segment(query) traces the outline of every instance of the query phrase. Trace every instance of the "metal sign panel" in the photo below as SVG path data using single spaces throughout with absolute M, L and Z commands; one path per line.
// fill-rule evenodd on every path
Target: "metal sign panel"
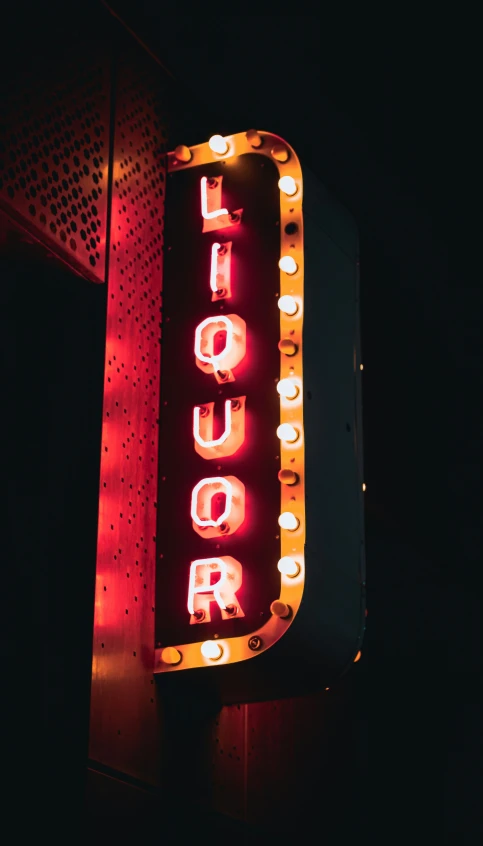
M 226 701 L 270 697 L 321 685 L 351 662 L 360 644 L 364 619 L 362 481 L 359 372 L 357 235 L 351 220 L 332 204 L 322 186 L 301 166 L 293 149 L 276 135 L 253 131 L 225 137 L 217 136 L 194 148 L 180 147 L 168 156 L 167 218 L 163 315 L 156 593 L 156 671 L 163 677 L 186 677 L 207 670 Z M 323 671 L 316 680 L 313 667 L 318 661 Z

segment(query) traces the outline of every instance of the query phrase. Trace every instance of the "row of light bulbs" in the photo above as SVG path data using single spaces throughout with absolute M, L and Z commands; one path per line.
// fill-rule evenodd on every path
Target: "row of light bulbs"
M 289 556 L 283 556 L 278 562 L 277 567 L 280 573 L 291 578 L 298 576 L 301 570 L 300 564 Z M 216 641 L 205 641 L 201 646 L 201 653 L 207 660 L 216 661 L 223 656 L 223 646 Z M 299 388 L 290 378 L 279 380 L 277 390 L 280 396 L 290 400 L 296 398 L 299 393 Z M 278 305 L 281 312 L 290 317 L 295 316 L 300 308 L 293 296 L 285 295 L 279 298 Z M 282 423 L 277 430 L 277 436 L 288 443 L 295 443 L 299 437 L 299 431 L 289 423 Z M 287 175 L 280 178 L 278 184 L 279 190 L 288 197 L 294 197 L 298 191 L 298 186 L 293 177 Z M 282 512 L 278 519 L 280 527 L 289 531 L 295 531 L 300 525 L 298 518 L 291 512 Z M 298 264 L 291 255 L 283 255 L 279 261 L 279 268 L 289 276 L 294 275 L 298 270 Z M 209 146 L 211 150 L 219 155 L 227 154 L 229 147 L 228 142 L 221 136 L 213 136 L 209 141 Z M 284 603 L 273 603 L 272 612 L 282 617 L 285 611 L 290 611 Z M 296 352 L 296 346 L 289 340 L 285 345 L 281 342 L 280 350 L 289 354 Z M 251 146 L 260 146 L 261 140 L 257 133 L 252 133 Z M 296 480 L 296 475 L 292 474 Z
M 295 578 L 300 574 L 301 566 L 296 560 L 289 556 L 283 556 L 278 562 L 277 567 L 280 573 L 290 578 Z M 219 642 L 211 640 L 201 643 L 201 652 L 204 658 L 211 661 L 218 661 L 223 656 L 223 646 Z M 289 400 L 295 399 L 299 393 L 299 386 L 290 378 L 280 379 L 277 385 L 277 390 L 280 396 Z M 289 423 L 281 423 L 277 429 L 278 438 L 288 443 L 295 443 L 300 435 L 298 430 Z M 281 312 L 290 317 L 295 316 L 300 308 L 293 296 L 285 295 L 279 298 L 278 305 Z M 289 531 L 295 531 L 300 525 L 298 518 L 291 512 L 281 512 L 278 521 L 280 527 Z M 298 191 L 297 182 L 290 176 L 282 176 L 278 183 L 279 189 L 289 197 L 293 197 Z M 294 275 L 298 270 L 298 264 L 291 255 L 283 255 L 279 261 L 279 268 L 289 276 Z M 229 149 L 228 144 L 222 136 L 213 136 L 209 142 L 210 149 L 220 155 L 224 155 Z M 280 602 L 274 602 L 272 606 L 272 613 L 283 617 L 284 613 L 290 613 L 289 607 Z M 297 348 L 292 341 L 288 340 L 279 344 L 280 350 L 290 355 L 295 353 Z M 288 471 L 294 478 L 289 484 L 297 480 L 297 476 Z

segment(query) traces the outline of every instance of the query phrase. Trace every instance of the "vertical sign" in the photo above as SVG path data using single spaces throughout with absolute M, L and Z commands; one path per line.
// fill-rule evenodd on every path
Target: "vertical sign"
M 303 593 L 305 524 L 302 353 L 303 281 L 302 179 L 299 163 L 293 151 L 274 135 L 252 132 L 222 138 L 218 135 L 196 148 L 179 148 L 169 156 L 163 308 L 156 596 L 156 672 L 162 672 L 238 662 L 264 652 L 282 636 L 295 618 Z

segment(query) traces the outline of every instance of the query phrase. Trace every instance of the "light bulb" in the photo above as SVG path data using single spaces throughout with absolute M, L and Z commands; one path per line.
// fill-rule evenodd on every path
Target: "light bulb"
M 192 153 L 188 146 L 183 145 L 179 145 L 174 149 L 174 154 L 176 159 L 181 162 L 186 163 L 190 161 L 192 157 Z
M 277 431 L 277 435 L 279 439 L 285 441 L 289 443 L 293 443 L 297 441 L 299 437 L 299 432 L 295 427 L 288 423 L 283 423 L 278 426 Z
M 294 471 L 289 469 L 281 469 L 278 474 L 278 478 L 281 483 L 289 486 L 297 484 L 299 480 L 298 474 Z
M 220 135 L 215 135 L 210 138 L 208 143 L 211 150 L 215 153 L 220 155 L 224 155 L 228 150 L 228 144 L 226 140 Z
M 161 660 L 165 663 L 169 664 L 174 665 L 178 664 L 181 660 L 182 655 L 176 648 L 172 647 L 167 647 L 162 650 L 161 655 Z
M 258 148 L 262 146 L 263 140 L 259 133 L 255 130 L 251 129 L 246 134 L 247 140 L 250 145 L 255 148 Z
M 284 295 L 278 299 L 278 306 L 280 310 L 288 316 L 292 316 L 296 314 L 298 310 L 298 304 L 292 296 L 288 295 Z
M 279 268 L 283 271 L 287 273 L 288 275 L 292 275 L 296 273 L 298 269 L 298 265 L 292 256 L 286 255 L 280 258 L 279 263 Z
M 204 657 L 211 660 L 215 661 L 220 659 L 223 653 L 223 648 L 220 644 L 215 641 L 205 641 L 201 646 L 201 652 Z
M 356 655 L 354 659 L 354 663 L 357 663 L 360 659 L 362 654 L 360 650 L 359 650 Z
M 287 399 L 295 399 L 299 393 L 299 389 L 297 385 L 290 379 L 286 378 L 279 381 L 277 385 L 277 390 L 279 394 Z
M 290 197 L 294 195 L 297 191 L 297 185 L 293 177 L 287 175 L 280 178 L 278 184 L 280 190 L 285 194 Z
M 278 562 L 277 567 L 280 573 L 289 577 L 292 578 L 296 577 L 300 572 L 300 565 L 292 558 L 288 556 L 283 556 Z
M 289 158 L 289 151 L 285 146 L 281 145 L 275 145 L 271 150 L 271 154 L 274 159 L 280 162 L 286 162 Z
M 287 619 L 291 616 L 292 612 L 291 606 L 285 603 L 280 600 L 276 600 L 271 603 L 270 610 L 273 616 L 278 617 L 282 619 Z
M 288 356 L 296 355 L 298 348 L 294 341 L 288 338 L 284 338 L 279 341 L 278 345 L 278 349 L 284 354 Z
M 300 526 L 300 522 L 296 516 L 291 512 L 282 512 L 279 517 L 278 520 L 280 527 L 289 531 L 294 531 Z

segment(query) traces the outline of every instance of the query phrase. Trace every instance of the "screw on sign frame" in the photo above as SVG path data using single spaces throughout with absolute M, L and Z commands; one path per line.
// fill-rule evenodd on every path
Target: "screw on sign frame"
M 280 593 L 272 598 L 270 619 L 248 635 L 206 640 L 185 644 L 163 644 L 156 651 L 155 672 L 164 672 L 238 662 L 259 654 L 279 640 L 294 620 L 301 602 L 304 586 L 304 553 L 305 531 L 302 336 L 303 310 L 303 236 L 301 167 L 293 150 L 277 136 L 257 130 L 225 137 L 213 136 L 207 143 L 190 148 L 181 146 L 168 156 L 168 169 L 171 174 L 193 167 L 201 167 L 199 207 L 203 233 L 212 238 L 210 274 L 206 282 L 208 316 L 195 327 L 194 354 L 196 366 L 222 384 L 233 382 L 233 395 L 225 399 L 223 433 L 214 439 L 214 402 L 193 407 L 193 450 L 206 460 L 235 453 L 245 438 L 245 407 L 251 397 L 237 395 L 235 370 L 245 356 L 247 326 L 237 314 L 209 315 L 209 303 L 230 298 L 232 289 L 231 268 L 232 240 L 222 245 L 215 239 L 218 230 L 243 225 L 243 209 L 230 210 L 223 205 L 223 177 L 212 178 L 202 174 L 203 166 L 250 153 L 268 157 L 278 167 L 280 206 L 279 300 L 273 304 L 280 316 L 280 375 L 273 390 L 278 392 L 280 404 L 280 424 L 277 429 L 280 445 L 280 513 L 278 524 L 268 530 L 279 532 L 280 555 L 273 563 L 280 575 Z M 243 561 L 222 555 L 195 559 L 187 563 L 187 587 L 186 604 L 191 623 L 195 625 L 210 620 L 210 604 L 216 601 L 223 619 L 244 614 L 236 593 L 243 580 Z M 192 529 L 203 537 L 235 532 L 244 520 L 245 492 L 244 481 L 233 476 L 209 475 L 209 470 L 205 477 L 196 481 L 191 494 Z M 213 584 L 210 574 L 218 574 L 218 580 Z

